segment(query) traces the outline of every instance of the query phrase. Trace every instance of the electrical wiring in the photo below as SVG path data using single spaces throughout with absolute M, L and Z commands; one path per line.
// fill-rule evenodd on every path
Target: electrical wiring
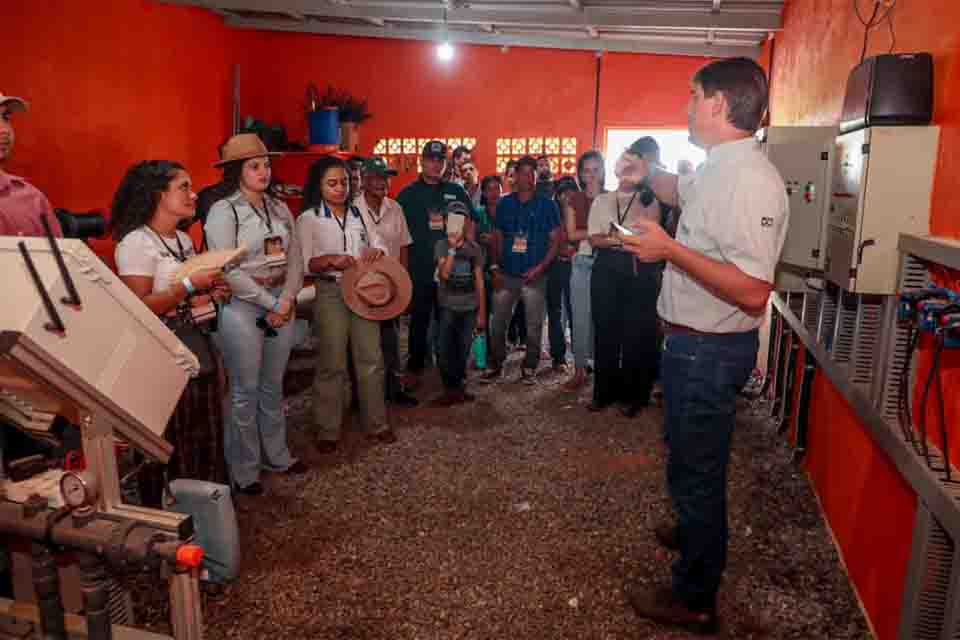
M 900 427 L 906 441 L 910 444 L 919 452 L 913 432 L 913 418 L 910 406 L 909 392 L 912 387 L 910 383 L 910 375 L 913 363 L 914 354 L 919 341 L 919 332 L 916 328 L 912 328 L 905 356 L 905 362 L 900 374 L 898 389 L 898 410 Z
M 864 27 L 864 32 L 863 43 L 861 51 L 860 62 L 864 61 L 869 39 L 870 31 L 887 21 L 892 40 L 890 50 L 892 54 L 896 40 L 892 19 L 892 13 L 899 0 L 874 0 L 874 6 L 869 18 L 865 19 L 860 9 L 860 0 L 853 0 L 853 5 L 856 16 L 860 22 Z
M 936 349 L 934 356 L 936 371 L 936 386 L 938 410 L 940 423 L 942 445 L 942 449 L 944 460 L 944 469 L 947 481 L 952 483 L 952 470 L 949 455 L 948 428 L 946 421 L 945 405 L 943 391 L 943 384 L 940 363 L 945 344 L 945 337 L 943 333 L 938 333 Z

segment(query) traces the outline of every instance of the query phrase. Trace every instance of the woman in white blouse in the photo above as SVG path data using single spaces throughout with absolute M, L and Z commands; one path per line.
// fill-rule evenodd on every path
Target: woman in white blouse
M 230 404 L 226 430 L 226 456 L 235 490 L 250 496 L 263 493 L 260 470 L 297 474 L 307 472 L 307 466 L 294 458 L 288 449 L 286 424 L 282 403 L 283 378 L 294 340 L 295 299 L 303 283 L 303 264 L 292 215 L 285 204 L 268 193 L 271 178 L 270 153 L 255 134 L 239 134 L 229 139 L 221 149 L 222 159 L 215 165 L 223 168 L 224 176 L 220 188 L 221 198 L 214 203 L 208 214 L 204 231 L 210 249 L 226 249 L 244 245 L 247 251 L 242 263 L 226 274 L 233 296 L 221 310 L 218 332 L 230 383 Z
M 335 157 L 327 156 L 312 164 L 304 190 L 305 209 L 297 221 L 297 233 L 301 240 L 304 265 L 315 278 L 316 293 L 313 322 L 317 360 L 313 391 L 315 436 L 318 450 L 325 453 L 334 451 L 340 438 L 348 384 L 348 344 L 356 373 L 360 412 L 370 438 L 391 444 L 396 438 L 387 421 L 384 387 L 384 362 L 380 342 L 380 327 L 378 322 L 360 317 L 344 303 L 339 282 L 343 272 L 358 262 L 373 262 L 385 255 L 386 246 L 374 227 L 368 226 L 350 197 L 348 165 Z
M 208 270 L 198 272 L 178 282 L 172 279 L 180 264 L 195 254 L 191 238 L 177 227 L 193 218 L 197 201 L 189 176 L 181 164 L 160 160 L 138 163 L 128 170 L 114 196 L 111 209 L 111 223 L 114 237 L 118 242 L 115 253 L 118 274 L 123 282 L 154 312 L 174 328 L 181 318 L 200 315 L 204 309 L 212 309 L 212 301 L 229 298 L 229 290 L 220 271 Z M 214 372 L 190 381 L 168 424 L 165 436 L 176 448 L 167 469 L 169 476 L 222 482 L 226 479 L 222 442 L 222 415 L 223 377 L 218 358 L 213 357 Z M 141 498 L 144 504 L 159 508 L 163 484 L 162 474 L 158 468 L 149 468 L 141 472 Z

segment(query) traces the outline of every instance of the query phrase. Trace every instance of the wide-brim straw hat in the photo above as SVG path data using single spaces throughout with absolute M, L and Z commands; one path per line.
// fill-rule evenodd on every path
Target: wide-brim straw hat
M 269 151 L 257 134 L 251 133 L 233 135 L 223 146 L 221 150 L 221 159 L 212 166 L 216 167 L 220 167 L 226 164 L 237 161 L 241 161 L 257 157 L 278 156 L 282 153 Z
M 407 271 L 399 261 L 388 255 L 370 264 L 359 263 L 344 272 L 341 281 L 341 286 L 344 302 L 354 313 L 368 320 L 379 321 L 392 319 L 402 314 L 408 307 L 412 298 L 412 282 Z
M 6 106 L 11 112 L 19 111 L 22 112 L 27 111 L 28 107 L 28 103 L 23 99 L 19 97 L 5 95 L 0 91 L 0 107 Z

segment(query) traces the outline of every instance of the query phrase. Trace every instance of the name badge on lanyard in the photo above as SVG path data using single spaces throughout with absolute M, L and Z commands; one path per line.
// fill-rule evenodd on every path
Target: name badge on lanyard
M 437 210 L 432 209 L 428 211 L 429 217 L 429 227 L 431 231 L 443 231 L 444 227 L 444 221 L 443 214 Z
M 527 233 L 516 233 L 513 238 L 512 249 L 512 253 L 524 255 L 527 253 L 528 243 Z

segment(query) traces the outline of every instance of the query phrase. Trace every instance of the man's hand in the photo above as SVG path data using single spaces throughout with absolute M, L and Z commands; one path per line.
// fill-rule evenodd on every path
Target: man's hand
M 669 259 L 671 249 L 675 241 L 669 237 L 658 223 L 648 220 L 640 220 L 631 227 L 635 231 L 635 235 L 619 235 L 623 243 L 623 250 L 628 251 L 644 262 L 655 262 Z
M 366 248 L 361 253 L 360 262 L 363 264 L 371 264 L 382 258 L 385 254 L 382 250 L 374 248 Z
M 650 175 L 648 164 L 644 158 L 628 153 L 624 153 L 617 161 L 615 168 L 615 175 L 620 180 L 619 191 L 628 192 L 635 189 L 637 185 Z
M 537 265 L 526 271 L 523 276 L 524 282 L 526 284 L 533 282 L 539 278 L 543 273 L 544 269 L 541 265 Z

